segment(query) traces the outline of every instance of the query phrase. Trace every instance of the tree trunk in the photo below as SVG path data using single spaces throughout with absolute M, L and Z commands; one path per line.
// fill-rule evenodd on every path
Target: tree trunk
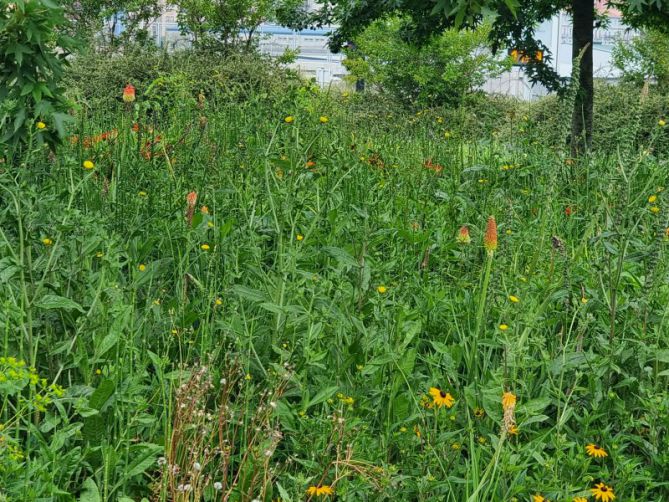
M 572 0 L 573 33 L 572 38 L 572 59 L 576 58 L 585 47 L 586 49 L 581 60 L 579 78 L 579 88 L 576 98 L 572 117 L 571 148 L 572 155 L 575 156 L 590 148 L 592 139 L 593 99 L 593 48 L 594 10 L 593 0 Z

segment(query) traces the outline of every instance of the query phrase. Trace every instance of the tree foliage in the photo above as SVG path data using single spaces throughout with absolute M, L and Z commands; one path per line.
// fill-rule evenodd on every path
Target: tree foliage
M 620 42 L 614 47 L 613 56 L 614 66 L 620 70 L 625 80 L 640 84 L 648 80 L 654 81 L 662 88 L 669 86 L 669 38 L 659 30 L 651 29 L 643 32 L 639 37 L 635 38 L 629 43 Z
M 0 156 L 28 142 L 55 144 L 64 134 L 64 124 L 69 106 L 60 83 L 63 71 L 67 64 L 67 58 L 74 46 L 73 40 L 62 33 L 61 28 L 66 25 L 63 9 L 49 0 L 22 0 L 11 2 L 0 0 Z
M 404 23 L 399 17 L 376 21 L 358 37 L 355 45 L 346 50 L 347 58 L 344 63 L 351 75 L 392 96 L 400 102 L 416 104 L 420 106 L 434 106 L 458 103 L 468 93 L 485 82 L 487 78 L 497 75 L 509 67 L 508 60 L 492 56 L 487 42 L 488 26 L 472 30 L 448 30 L 421 46 L 410 44 L 402 36 Z
M 178 8 L 178 23 L 183 34 L 191 36 L 196 47 L 205 48 L 226 49 L 242 45 L 249 47 L 254 39 L 254 35 L 261 23 L 278 21 L 288 23 L 291 17 L 299 15 L 303 4 L 302 0 L 173 0 L 172 4 Z

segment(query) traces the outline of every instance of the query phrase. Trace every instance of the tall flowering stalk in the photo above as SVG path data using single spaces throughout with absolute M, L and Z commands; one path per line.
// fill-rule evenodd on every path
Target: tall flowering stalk
M 197 202 L 197 193 L 194 191 L 189 192 L 186 197 L 187 205 L 186 216 L 186 220 L 189 226 L 192 226 L 192 221 L 195 209 Z
M 476 376 L 478 372 L 477 353 L 478 340 L 483 324 L 485 307 L 490 279 L 493 259 L 498 243 L 497 223 L 494 216 L 489 216 L 483 240 L 483 244 L 486 251 L 487 258 L 483 278 L 476 319 L 476 323 L 471 352 L 469 355 L 470 366 Z
M 128 104 L 132 103 L 135 101 L 136 97 L 136 91 L 135 87 L 131 84 L 129 84 L 124 88 L 123 95 L 123 101 Z

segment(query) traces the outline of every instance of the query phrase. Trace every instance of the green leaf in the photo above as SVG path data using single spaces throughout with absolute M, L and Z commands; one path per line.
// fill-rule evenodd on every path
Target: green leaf
M 68 298 L 52 294 L 48 294 L 43 297 L 33 305 L 39 308 L 48 309 L 77 310 L 83 313 L 85 311 L 81 305 L 74 301 Z
M 307 409 L 315 405 L 323 402 L 330 398 L 335 394 L 338 389 L 338 386 L 332 386 L 321 390 L 315 395 L 313 399 L 310 400 L 305 408 Z
M 105 405 L 113 395 L 115 390 L 115 385 L 113 381 L 105 379 L 100 383 L 98 387 L 89 398 L 89 407 L 101 411 Z
M 82 491 L 78 502 L 102 502 L 98 487 L 95 482 L 92 478 L 87 478 L 82 484 Z

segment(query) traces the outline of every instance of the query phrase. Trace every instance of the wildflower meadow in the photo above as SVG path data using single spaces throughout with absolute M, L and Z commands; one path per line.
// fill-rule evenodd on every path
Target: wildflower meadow
M 625 120 L 606 118 L 606 102 L 596 102 L 595 114 L 606 127 L 595 131 L 596 148 L 574 157 L 567 145 L 575 87 L 555 101 L 528 102 L 478 96 L 456 106 L 410 107 L 344 86 L 323 87 L 261 56 L 185 59 L 171 68 L 172 56 L 159 52 L 152 56 L 122 55 L 117 62 L 83 55 L 64 73 L 58 102 L 14 121 L 0 154 L 0 501 L 232 501 L 470 501 L 669 501 L 669 268 L 668 111 L 645 88 L 625 91 Z

